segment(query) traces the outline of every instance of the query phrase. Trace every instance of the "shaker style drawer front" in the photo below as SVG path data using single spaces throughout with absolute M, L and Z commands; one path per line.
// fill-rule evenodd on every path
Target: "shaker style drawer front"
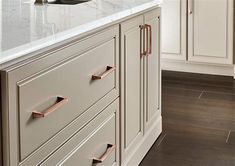
M 116 51 L 116 39 L 113 38 L 72 59 L 68 60 L 53 68 L 38 74 L 32 78 L 26 79 L 18 83 L 19 116 L 20 142 L 20 158 L 22 160 L 52 137 L 77 117 L 85 113 L 86 110 L 100 99 L 109 93 L 115 91 L 116 97 L 118 96 L 118 64 Z
M 97 117 L 91 122 L 82 130 L 78 133 L 60 149 L 52 156 L 41 165 L 44 166 L 50 166 L 54 165 L 73 166 L 77 165 L 86 166 L 91 166 L 96 165 L 111 166 L 118 163 L 118 131 L 118 100 L 117 100 L 109 106 Z

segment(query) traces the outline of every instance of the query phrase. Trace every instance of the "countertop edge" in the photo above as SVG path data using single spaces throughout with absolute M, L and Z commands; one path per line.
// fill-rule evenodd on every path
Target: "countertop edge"
M 154 1 L 146 3 L 145 3 L 136 7 L 122 11 L 106 17 L 87 23 L 66 31 L 61 32 L 54 36 L 45 38 L 37 41 L 35 42 L 39 42 L 42 40 L 50 40 L 47 42 L 42 43 L 44 44 L 39 44 L 27 49 L 21 51 L 8 57 L 1 59 L 0 60 L 0 70 L 4 70 L 3 69 L 18 63 L 25 60 L 32 58 L 41 53 L 57 47 L 71 41 L 75 40 L 75 38 L 83 38 L 96 32 L 105 28 L 119 23 L 123 21 L 133 17 L 141 14 L 147 11 L 149 11 L 162 6 L 161 5 L 161 4 Z M 95 21 L 97 23 L 95 27 L 93 26 L 89 26 L 89 24 L 94 24 Z M 85 27 L 88 29 L 80 31 L 80 29 L 86 29 L 80 27 Z M 48 39 L 53 37 L 53 40 Z

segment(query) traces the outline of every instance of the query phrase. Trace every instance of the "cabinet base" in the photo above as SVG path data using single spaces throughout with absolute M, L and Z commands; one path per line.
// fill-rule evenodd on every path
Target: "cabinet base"
M 150 149 L 151 147 L 157 139 L 161 133 L 162 131 L 162 117 L 159 117 L 153 125 L 148 131 L 149 132 L 145 133 L 145 136 L 141 143 L 138 145 L 134 151 L 124 163 L 122 163 L 122 166 L 138 166 L 139 164 Z
M 205 74 L 219 75 L 228 76 L 234 76 L 234 67 L 233 65 L 229 65 L 213 64 L 205 63 L 189 62 L 173 60 L 168 60 L 162 59 L 161 64 L 161 69 L 166 70 L 176 71 L 183 72 L 187 72 Z

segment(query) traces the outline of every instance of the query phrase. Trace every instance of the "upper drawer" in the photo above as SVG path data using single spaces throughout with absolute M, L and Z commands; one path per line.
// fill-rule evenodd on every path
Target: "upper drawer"
M 34 152 L 32 156 L 39 154 L 37 158 L 33 157 L 35 161 L 42 160 L 58 146 L 72 135 L 67 135 L 68 131 L 64 131 L 65 127 L 76 119 L 79 120 L 79 126 L 77 126 L 77 130 L 81 127 L 97 114 L 101 110 L 96 110 L 92 112 L 88 111 L 93 105 L 107 100 L 107 95 L 110 100 L 113 100 L 119 96 L 119 71 L 118 26 L 114 26 L 102 32 L 91 36 L 78 42 L 73 43 L 47 54 L 47 56 L 16 68 L 12 68 L 2 72 L 4 87 L 5 85 L 4 93 L 8 96 L 4 102 L 5 108 L 3 125 L 9 130 L 4 130 L 4 141 L 11 146 L 9 151 L 9 155 L 13 161 L 18 163 L 24 160 L 29 160 L 29 155 Z M 59 141 L 54 139 L 59 135 Z M 44 143 L 50 140 L 49 144 Z M 15 152 L 20 152 L 16 156 Z M 73 134 L 71 129 L 69 133 Z

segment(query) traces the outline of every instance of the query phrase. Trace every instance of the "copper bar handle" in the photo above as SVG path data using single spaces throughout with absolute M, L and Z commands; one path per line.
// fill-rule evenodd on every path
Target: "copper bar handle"
M 100 74 L 96 74 L 92 75 L 92 80 L 102 79 L 114 71 L 116 68 L 111 66 L 107 66 L 106 69 L 106 71 Z
M 193 14 L 194 3 L 193 0 L 189 0 L 188 3 L 188 12 L 190 15 Z
M 149 46 L 149 35 L 148 26 L 150 25 L 146 24 L 145 23 L 146 37 L 146 41 L 145 39 L 146 45 L 145 43 L 146 48 L 145 52 L 144 50 L 146 56 L 147 54 L 148 56 Z
M 152 53 L 152 29 L 151 25 L 146 24 L 147 30 L 149 33 L 149 42 L 146 44 L 148 44 L 148 48 L 147 51 L 148 55 Z M 147 38 L 147 40 L 148 40 L 148 39 Z
M 106 151 L 105 152 L 100 158 L 96 158 L 94 157 L 93 159 L 93 163 L 101 163 L 105 161 L 108 157 L 108 155 L 109 157 L 114 150 L 115 150 L 116 146 L 112 144 L 108 144 L 107 147 Z
M 32 112 L 33 119 L 34 118 L 43 118 L 55 111 L 64 105 L 68 102 L 68 98 L 61 97 L 57 97 L 57 103 L 52 106 L 46 110 L 42 112 L 40 112 L 36 110 Z
M 145 28 L 145 26 L 143 25 L 139 25 L 140 31 L 140 32 L 141 40 L 143 38 L 143 32 Z M 144 55 L 145 55 L 145 53 L 143 49 L 143 45 L 142 40 L 141 41 L 140 53 L 141 57 Z

